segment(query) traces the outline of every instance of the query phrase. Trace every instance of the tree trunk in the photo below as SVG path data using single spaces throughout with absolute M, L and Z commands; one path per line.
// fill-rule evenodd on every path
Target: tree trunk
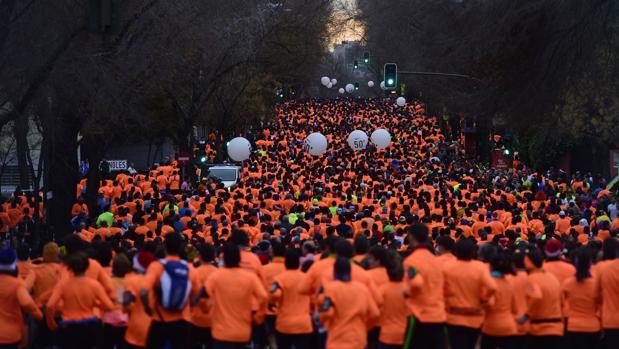
M 72 232 L 71 222 L 71 208 L 76 199 L 75 194 L 78 180 L 79 166 L 77 162 L 77 151 L 78 147 L 77 136 L 79 131 L 75 117 L 69 113 L 53 116 L 46 128 L 49 138 L 47 154 L 49 159 L 46 167 L 47 173 L 46 194 L 52 195 L 47 200 L 48 207 L 46 216 L 52 232 L 57 240 Z
M 19 189 L 26 190 L 31 188 L 30 168 L 28 162 L 28 152 L 30 151 L 27 138 L 28 134 L 28 121 L 29 119 L 27 115 L 20 115 L 16 120 L 14 124 L 13 130 L 16 143 L 16 151 L 19 175 Z

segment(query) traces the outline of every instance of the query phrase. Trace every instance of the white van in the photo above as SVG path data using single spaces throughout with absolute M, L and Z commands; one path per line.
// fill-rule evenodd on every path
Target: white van
M 242 169 L 240 166 L 230 165 L 215 165 L 208 168 L 208 177 L 215 178 L 221 180 L 225 187 L 228 188 L 234 185 L 238 182 L 241 177 L 242 173 Z

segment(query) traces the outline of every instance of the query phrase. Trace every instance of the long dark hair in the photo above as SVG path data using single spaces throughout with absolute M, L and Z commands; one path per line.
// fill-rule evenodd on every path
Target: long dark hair
M 578 282 L 582 282 L 591 276 L 590 267 L 591 269 L 591 254 L 587 247 L 582 246 L 576 252 L 574 256 L 574 263 L 576 267 L 576 278 Z

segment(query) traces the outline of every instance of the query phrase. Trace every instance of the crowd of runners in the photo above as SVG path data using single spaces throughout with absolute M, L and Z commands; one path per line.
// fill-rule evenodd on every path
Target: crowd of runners
M 0 231 L 7 246 L 0 250 L 0 348 L 236 348 L 277 349 L 448 348 L 455 349 L 564 348 L 619 348 L 619 281 L 617 193 L 606 190 L 604 181 L 587 174 L 535 173 L 520 165 L 507 171 L 492 170 L 465 159 L 460 141 L 445 138 L 435 118 L 426 117 L 422 106 L 412 103 L 400 108 L 390 99 L 289 101 L 278 106 L 274 120 L 263 127 L 253 141 L 252 157 L 242 163 L 243 177 L 230 189 L 212 178 L 198 183 L 183 182 L 177 164 L 163 164 L 144 174 L 120 174 L 100 184 L 99 212 L 90 212 L 82 198 L 88 183 L 80 182 L 72 212 L 74 231 L 52 242 L 34 241 L 19 229 L 34 214 L 35 206 L 30 198 L 13 196 L 0 206 Z M 370 142 L 364 150 L 354 152 L 346 142 L 349 132 L 359 129 L 369 133 L 378 128 L 387 128 L 393 139 L 388 149 L 376 149 Z M 304 138 L 312 132 L 322 132 L 330 143 L 326 154 L 315 157 L 304 151 Z M 207 157 L 214 158 L 214 146 L 206 145 Z

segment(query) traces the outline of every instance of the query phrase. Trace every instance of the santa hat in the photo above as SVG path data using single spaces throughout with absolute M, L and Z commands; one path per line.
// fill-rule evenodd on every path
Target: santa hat
M 133 259 L 133 265 L 135 270 L 141 273 L 145 273 L 147 269 L 150 264 L 151 263 L 156 260 L 156 257 L 150 252 L 143 251 L 136 254 Z
M 14 271 L 16 270 L 16 266 L 17 256 L 15 250 L 11 248 L 4 248 L 0 250 L 0 271 Z
M 562 245 L 560 241 L 554 238 L 552 238 L 547 241 L 545 246 L 544 248 L 546 256 L 550 258 L 559 257 L 562 253 Z

